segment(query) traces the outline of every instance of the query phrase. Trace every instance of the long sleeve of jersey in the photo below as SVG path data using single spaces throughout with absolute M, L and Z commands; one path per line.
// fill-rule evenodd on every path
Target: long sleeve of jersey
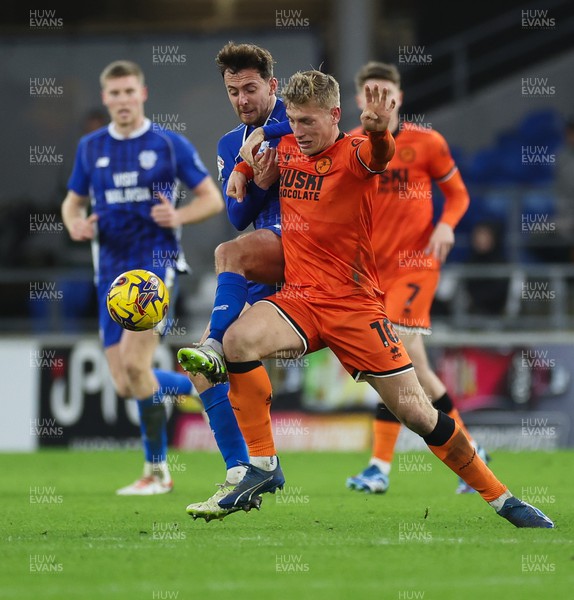
M 247 188 L 247 194 L 242 203 L 227 195 L 227 184 L 234 165 L 234 158 L 228 147 L 221 143 L 218 148 L 218 155 L 223 166 L 220 170 L 220 179 L 228 216 L 229 220 L 237 230 L 242 231 L 253 223 L 265 205 L 270 195 L 277 194 L 277 190 L 272 186 L 267 190 L 263 190 L 256 185 L 253 181 L 249 181 Z M 242 165 L 249 166 L 241 162 L 237 165 Z M 252 173 L 249 179 L 252 179 Z
M 274 183 L 268 190 L 263 190 L 252 181 L 254 174 L 253 170 L 246 162 L 242 161 L 235 165 L 234 170 L 244 174 L 248 181 L 246 195 L 241 203 L 232 198 L 229 198 L 228 209 L 230 219 L 234 226 L 239 230 L 245 229 L 255 218 L 259 213 L 267 201 L 269 193 L 274 197 L 278 197 L 278 182 Z
M 357 155 L 362 164 L 370 171 L 374 173 L 379 173 L 383 172 L 394 155 L 395 151 L 395 140 L 387 128 L 384 133 L 376 132 L 368 132 L 366 140 L 358 146 L 358 150 Z
M 454 229 L 466 212 L 470 202 L 469 194 L 451 154 L 448 144 L 443 136 L 435 130 L 432 135 L 433 144 L 432 159 L 430 165 L 430 174 L 444 196 L 443 210 L 439 222 L 447 224 Z
M 276 123 L 273 123 L 263 126 L 263 130 L 266 141 L 267 140 L 279 138 L 292 133 L 292 129 L 288 120 L 287 120 Z
M 439 221 L 447 224 L 454 229 L 467 211 L 470 203 L 470 198 L 466 187 L 457 168 L 447 181 L 438 181 L 437 184 L 444 196 L 444 201 L 443 210 Z
M 247 185 L 247 192 L 245 197 L 242 202 L 238 202 L 237 200 L 226 195 L 227 211 L 231 222 L 240 232 L 250 225 L 257 218 L 267 201 L 267 195 L 273 190 L 273 186 L 267 190 L 260 189 L 252 180 Z

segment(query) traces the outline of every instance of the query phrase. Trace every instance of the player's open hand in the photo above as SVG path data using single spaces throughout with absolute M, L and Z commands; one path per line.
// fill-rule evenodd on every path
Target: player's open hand
M 247 183 L 247 179 L 244 173 L 233 170 L 228 180 L 226 192 L 227 196 L 235 199 L 239 202 L 242 202 L 246 194 Z
M 158 191 L 157 196 L 161 203 L 153 205 L 151 212 L 151 216 L 155 223 L 161 227 L 168 228 L 175 228 L 181 225 L 178 212 L 169 199 L 165 195 Z
M 366 105 L 360 117 L 361 123 L 365 131 L 378 132 L 385 132 L 387 128 L 396 103 L 393 98 L 388 102 L 389 89 L 385 88 L 380 89 L 376 83 L 371 90 L 370 85 L 365 85 L 365 91 Z
M 429 240 L 426 250 L 426 254 L 434 254 L 442 264 L 445 262 L 448 255 L 454 244 L 455 239 L 453 230 L 448 224 L 439 222 L 436 226 Z
M 92 213 L 88 218 L 80 217 L 72 221 L 69 234 L 72 240 L 77 241 L 85 241 L 92 240 L 95 235 L 95 226 L 98 216 L 96 213 Z
M 239 153 L 243 160 L 255 170 L 257 169 L 255 158 L 260 146 L 265 139 L 263 129 L 261 126 L 252 131 L 240 148 Z

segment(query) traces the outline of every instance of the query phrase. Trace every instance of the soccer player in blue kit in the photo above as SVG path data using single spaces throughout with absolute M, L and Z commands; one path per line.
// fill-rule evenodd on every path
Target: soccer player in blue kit
M 100 76 L 103 103 L 109 112 L 111 124 L 81 138 L 77 149 L 74 167 L 68 183 L 68 191 L 61 208 L 63 221 L 73 241 L 91 241 L 99 310 L 99 329 L 111 375 L 117 392 L 121 397 L 137 399 L 145 458 L 142 478 L 116 492 L 120 495 L 149 495 L 170 492 L 173 485 L 167 462 L 167 434 L 166 409 L 161 398 L 169 391 L 169 395 L 185 395 L 191 393 L 192 385 L 187 375 L 152 368 L 154 353 L 160 338 L 157 331 L 134 332 L 123 329 L 110 318 L 106 305 L 106 294 L 110 284 L 120 273 L 134 268 L 151 270 L 164 280 L 170 291 L 174 291 L 178 274 L 190 271 L 180 244 L 181 226 L 206 220 L 224 209 L 222 195 L 191 142 L 180 134 L 157 127 L 145 116 L 144 105 L 148 95 L 141 66 L 121 59 L 106 66 Z M 181 208 L 176 206 L 178 190 L 183 180 L 195 197 Z M 157 257 L 170 257 L 160 262 Z
M 249 453 L 227 396 L 229 388 L 221 343 L 226 330 L 236 320 L 243 310 L 264 297 L 274 294 L 283 280 L 284 259 L 281 238 L 280 212 L 278 191 L 279 185 L 274 168 L 275 148 L 279 140 L 264 144 L 255 159 L 258 166 L 258 172 L 247 187 L 247 194 L 241 202 L 227 194 L 228 180 L 237 162 L 242 161 L 238 151 L 250 133 L 257 127 L 278 124 L 286 119 L 285 104 L 276 94 L 278 83 L 273 74 L 273 58 L 269 51 L 253 44 L 237 44 L 229 41 L 216 55 L 216 64 L 222 77 L 231 105 L 242 123 L 221 138 L 218 145 L 218 169 L 230 221 L 240 232 L 252 224 L 252 230 L 218 246 L 215 252 L 217 285 L 210 323 L 199 347 L 181 349 L 177 357 L 186 356 L 180 363 L 189 373 L 203 403 L 214 436 L 227 468 L 225 482 L 215 494 L 206 501 L 190 504 L 186 512 L 195 517 L 220 518 L 236 509 L 221 509 L 216 502 L 227 494 L 242 480 L 250 460 Z M 208 379 L 196 374 L 205 361 L 214 361 L 218 367 Z M 257 495 L 251 507 L 258 507 L 261 499 Z

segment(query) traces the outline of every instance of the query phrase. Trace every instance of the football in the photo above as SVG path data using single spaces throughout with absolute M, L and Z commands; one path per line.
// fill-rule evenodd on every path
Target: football
M 113 320 L 125 329 L 132 331 L 143 331 L 151 329 L 157 325 L 166 317 L 169 307 L 169 295 L 167 287 L 161 278 L 151 271 L 142 269 L 137 269 L 124 272 L 115 279 L 108 290 L 106 300 L 108 311 Z

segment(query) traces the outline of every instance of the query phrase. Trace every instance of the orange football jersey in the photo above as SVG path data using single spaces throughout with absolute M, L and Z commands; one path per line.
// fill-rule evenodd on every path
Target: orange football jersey
M 446 141 L 442 135 L 435 131 L 411 124 L 406 124 L 395 135 L 395 153 L 385 172 L 378 177 L 378 194 L 373 206 L 373 243 L 381 282 L 409 269 L 440 269 L 440 263 L 434 256 L 426 255 L 425 251 L 434 228 L 433 219 L 432 182 L 440 184 L 447 181 L 458 172 Z M 448 215 L 444 211 L 441 218 L 454 228 L 466 210 L 467 198 L 458 199 L 458 194 L 449 199 L 451 203 L 461 204 L 457 207 L 451 206 Z M 351 130 L 350 135 L 362 135 L 361 127 Z
M 318 155 L 308 156 L 301 153 L 293 135 L 283 137 L 278 147 L 280 174 L 280 192 L 282 236 L 285 259 L 285 281 L 304 295 L 311 297 L 340 297 L 362 293 L 372 296 L 380 296 L 373 248 L 371 243 L 372 229 L 372 204 L 377 192 L 378 172 L 370 171 L 359 156 L 358 149 L 367 137 L 353 137 L 343 133 L 335 143 Z

